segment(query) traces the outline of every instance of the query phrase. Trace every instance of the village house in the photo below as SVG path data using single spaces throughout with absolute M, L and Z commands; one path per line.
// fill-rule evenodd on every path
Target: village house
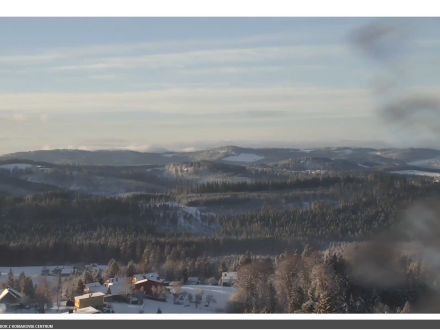
M 148 294 L 152 294 L 153 292 L 153 288 L 158 288 L 159 290 L 169 285 L 169 281 L 164 280 L 166 279 L 161 279 L 157 273 L 149 273 L 145 274 L 138 274 L 133 276 L 131 280 L 133 284 L 135 289 Z
M 46 268 L 43 268 L 41 272 L 41 275 L 44 276 L 48 276 L 50 274 L 50 270 Z
M 237 280 L 237 272 L 222 272 L 222 280 L 221 282 L 223 286 L 233 286 Z
M 20 301 L 22 297 L 23 297 L 21 293 L 16 290 L 12 288 L 7 288 L 1 293 L 0 298 L 0 304 L 4 304 L 7 308 L 17 307 L 20 306 Z
M 132 288 L 130 284 L 124 279 L 115 278 L 111 278 L 104 283 L 104 287 L 99 291 L 105 292 L 107 296 L 106 295 L 106 301 L 110 298 L 107 298 L 107 297 L 111 297 L 113 301 L 125 301 L 128 295 L 129 296 L 132 292 Z
M 188 279 L 187 284 L 190 285 L 197 285 L 201 283 L 200 279 L 197 277 L 188 277 Z
M 104 285 L 102 285 L 98 282 L 95 282 L 91 283 L 85 284 L 85 288 L 84 293 L 95 293 L 99 292 L 106 293 L 108 292 L 108 287 Z
M 76 309 L 79 309 L 87 307 L 93 307 L 98 309 L 103 307 L 104 303 L 104 298 L 105 294 L 101 292 L 96 292 L 98 293 L 93 293 L 85 294 L 80 296 L 76 296 L 74 299 L 74 304 Z
M 143 274 L 137 274 L 132 276 L 132 283 L 134 284 L 138 281 L 139 281 L 147 279 L 154 281 L 161 282 L 165 281 L 163 280 L 165 279 L 161 279 L 157 273 L 145 273 Z

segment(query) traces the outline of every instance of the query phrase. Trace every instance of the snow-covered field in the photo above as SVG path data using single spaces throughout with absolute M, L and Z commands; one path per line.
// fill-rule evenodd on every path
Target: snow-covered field
M 159 207 L 162 204 L 167 204 L 177 212 L 178 224 L 178 231 L 183 232 L 195 234 L 201 234 L 210 235 L 221 228 L 221 226 L 215 223 L 209 223 L 203 220 L 203 216 L 215 216 L 216 214 L 212 212 L 203 212 L 199 209 L 195 207 L 187 207 L 181 204 L 171 201 L 173 202 L 158 203 L 154 204 Z M 168 222 L 164 227 L 159 228 L 159 230 L 165 231 L 170 229 Z M 185 216 L 193 216 L 189 218 Z
M 346 149 L 342 150 L 335 151 L 336 153 L 340 153 L 348 155 L 352 153 L 354 151 L 351 149 Z
M 408 165 L 419 166 L 424 166 L 435 165 L 436 162 L 440 162 L 440 157 L 437 157 L 433 158 L 421 160 L 410 162 L 408 162 Z
M 394 174 L 409 175 L 414 175 L 425 176 L 436 177 L 440 177 L 440 173 L 427 172 L 423 171 L 413 170 L 404 170 L 400 171 L 395 171 L 389 172 Z
M 17 168 L 23 170 L 30 167 L 34 167 L 34 165 L 18 163 L 13 163 L 15 164 L 10 164 L 0 165 L 0 169 L 1 168 L 12 170 L 15 168 Z
M 264 159 L 266 157 L 256 155 L 254 154 L 249 154 L 241 153 L 240 155 L 236 156 L 229 156 L 222 159 L 222 160 L 227 161 L 246 162 L 253 162 Z
M 207 175 L 201 176 L 198 180 L 199 183 L 204 183 L 216 181 L 221 181 L 236 182 L 245 181 L 249 182 L 253 181 L 251 179 L 247 177 L 237 176 L 225 176 L 220 174 L 218 175 Z
M 40 277 L 43 266 L 34 266 L 14 267 L 0 266 L 0 270 L 1 274 L 0 277 L 0 281 L 4 281 L 8 279 L 8 275 L 10 268 L 14 275 L 17 280 L 21 272 L 24 272 L 27 277 L 31 277 L 34 284 L 37 284 Z M 88 267 L 92 270 L 96 270 L 100 268 L 105 271 L 107 269 L 107 265 L 99 265 L 96 267 Z M 64 267 L 63 271 L 73 272 L 73 266 L 58 266 L 59 267 Z M 58 278 L 53 276 L 44 276 L 49 280 L 47 281 L 52 281 Z M 47 267 L 50 271 L 57 266 L 50 266 L 51 267 Z
M 170 158 L 178 154 L 162 154 L 162 156 L 166 157 L 170 157 Z
M 374 155 L 378 155 L 382 154 L 378 151 L 370 151 L 372 152 L 368 152 L 368 154 Z
M 204 291 L 202 303 L 196 307 L 194 303 L 189 303 L 186 298 L 181 306 L 174 304 L 174 300 L 172 295 L 168 295 L 167 302 L 161 302 L 145 299 L 143 301 L 144 308 L 142 305 L 131 305 L 124 303 L 112 303 L 113 310 L 117 313 L 143 313 L 157 313 L 159 307 L 163 313 L 170 313 L 174 314 L 187 313 L 191 314 L 206 313 L 225 313 L 227 303 L 233 291 L 233 289 L 229 287 L 202 285 L 193 285 L 191 286 L 182 286 L 182 292 L 190 293 L 194 296 L 200 290 Z M 206 307 L 206 297 L 210 294 L 212 295 L 216 302 L 212 302 Z

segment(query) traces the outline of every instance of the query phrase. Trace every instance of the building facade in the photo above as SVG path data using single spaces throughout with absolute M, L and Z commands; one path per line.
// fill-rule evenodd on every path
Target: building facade
M 98 309 L 103 307 L 104 303 L 104 298 L 105 294 L 101 292 L 96 292 L 98 293 L 93 293 L 81 295 L 82 296 L 77 296 L 74 298 L 74 302 L 75 308 L 79 309 L 87 307 L 93 307 Z

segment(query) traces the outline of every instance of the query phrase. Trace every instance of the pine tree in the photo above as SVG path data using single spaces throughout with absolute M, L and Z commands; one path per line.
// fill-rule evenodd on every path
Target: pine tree
M 21 272 L 19 276 L 18 282 L 20 291 L 21 292 L 23 293 L 24 292 L 25 282 L 26 277 L 24 272 Z
M 242 267 L 251 264 L 252 261 L 250 252 L 248 251 L 247 250 L 246 254 L 241 256 L 239 262 L 239 266 Z
M 411 308 L 412 310 L 411 305 L 409 301 L 407 301 L 404 306 L 401 312 L 402 313 L 412 313 Z
M 31 277 L 27 277 L 24 279 L 24 283 L 23 292 L 24 294 L 31 299 L 34 299 L 35 295 L 35 290 L 32 279 Z
M 301 311 L 304 313 L 314 313 L 315 311 L 315 305 L 314 301 L 310 300 L 309 300 L 303 304 L 301 308 Z
M 8 273 L 8 279 L 7 283 L 8 287 L 14 288 L 15 284 L 14 277 L 14 275 L 11 268 Z
M 269 293 L 269 307 L 268 309 L 270 313 L 276 313 L 278 312 L 277 293 L 274 286 L 272 281 L 269 281 L 268 285 Z M 267 308 L 266 306 L 265 308 Z
M 76 292 L 79 296 L 80 295 L 84 294 L 85 285 L 83 281 L 80 278 L 77 283 Z
M 219 268 L 219 273 L 221 278 L 223 272 L 227 272 L 228 270 L 227 265 L 226 267 L 226 262 L 227 261 L 223 260 Z
M 127 267 L 126 272 L 127 277 L 131 277 L 135 275 L 135 266 L 133 260 L 132 260 L 128 263 Z
M 315 313 L 319 314 L 326 313 L 333 313 L 334 311 L 333 299 L 332 295 L 327 292 L 323 292 L 320 296 L 315 308 Z
M 302 309 L 301 308 L 305 301 L 305 296 L 304 291 L 301 286 L 295 286 L 292 290 L 292 291 L 289 297 L 290 298 L 289 305 L 289 312 L 292 313 L 300 309 Z
M 102 274 L 103 271 L 100 267 L 98 270 L 93 273 L 93 282 L 99 282 L 103 275 Z
M 106 272 L 106 277 L 109 278 L 113 278 L 119 274 L 120 269 L 115 260 L 113 259 L 112 258 L 109 262 L 107 271 Z
M 90 270 L 89 269 L 85 269 L 84 274 L 83 272 L 82 280 L 84 284 L 88 284 L 93 282 L 93 276 Z

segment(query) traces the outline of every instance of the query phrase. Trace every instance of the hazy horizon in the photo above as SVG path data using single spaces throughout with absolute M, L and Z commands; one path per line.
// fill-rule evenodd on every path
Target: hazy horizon
M 0 154 L 45 149 L 122 149 L 139 151 L 200 149 L 231 145 L 246 147 L 329 147 L 333 146 L 392 147 L 422 147 L 439 148 L 437 134 L 426 130 L 418 131 L 406 126 L 392 125 L 377 114 L 384 100 L 372 88 L 381 89 L 389 77 L 382 77 L 385 64 L 375 63 L 352 47 L 349 41 L 350 33 L 375 20 L 364 18 L 64 18 L 1 18 L 0 28 L 9 33 L 3 37 L 0 52 Z M 394 19 L 393 22 L 410 28 L 398 56 L 391 57 L 392 69 L 402 75 L 401 83 L 405 92 L 435 96 L 440 91 L 439 62 L 440 39 L 435 34 L 439 24 L 437 20 L 418 18 L 412 19 Z

